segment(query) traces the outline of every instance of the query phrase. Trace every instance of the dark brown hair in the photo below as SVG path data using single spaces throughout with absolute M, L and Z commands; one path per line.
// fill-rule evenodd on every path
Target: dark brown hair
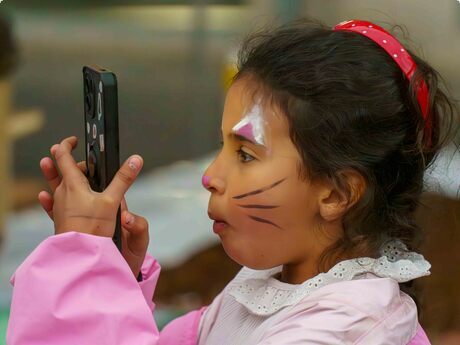
M 360 173 L 367 181 L 367 188 L 360 200 L 343 217 L 344 237 L 323 252 L 317 272 L 327 270 L 340 259 L 362 252 L 371 257 L 380 257 L 379 250 L 389 239 L 399 238 L 408 246 L 408 250 L 416 250 L 423 238 L 421 230 L 414 221 L 414 212 L 421 202 L 419 198 L 424 189 L 424 172 L 434 160 L 441 149 L 453 140 L 459 127 L 458 106 L 440 87 L 441 77 L 437 71 L 414 53 L 401 41 L 418 66 L 410 82 L 384 49 L 370 39 L 354 32 L 334 31 L 317 20 L 302 19 L 277 28 L 254 33 L 245 40 L 239 53 L 238 72 L 234 79 L 250 78 L 261 93 L 270 98 L 288 120 L 291 138 L 302 158 L 298 168 L 301 179 L 325 179 L 333 183 L 344 193 L 350 192 L 343 172 L 352 169 Z M 432 146 L 427 148 L 427 138 L 423 136 L 424 120 L 416 96 L 416 86 L 422 78 L 426 81 L 429 91 L 429 109 L 431 113 Z M 399 285 L 417 301 L 417 297 L 411 289 L 412 281 Z

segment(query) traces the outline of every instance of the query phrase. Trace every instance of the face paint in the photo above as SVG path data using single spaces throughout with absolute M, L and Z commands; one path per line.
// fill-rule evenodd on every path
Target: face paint
M 249 218 L 250 218 L 256 221 L 272 225 L 280 229 L 282 228 L 280 227 L 276 224 L 267 220 L 262 218 L 249 215 L 248 214 Z
M 211 180 L 211 177 L 206 175 L 203 175 L 202 178 L 202 184 L 205 189 L 208 189 L 210 180 Z
M 259 194 L 273 188 L 281 183 L 287 179 L 285 178 L 284 178 L 266 187 L 261 188 L 253 191 L 236 196 L 232 197 L 235 199 L 241 199 L 251 195 L 254 195 Z
M 240 135 L 260 145 L 266 146 L 265 139 L 264 124 L 263 113 L 259 104 L 255 104 L 249 113 L 248 113 L 232 128 L 232 132 L 236 134 Z
M 239 200 L 249 196 L 260 194 L 275 187 L 287 179 L 284 178 L 268 186 L 249 192 L 239 195 L 233 197 L 233 199 Z M 243 205 L 239 204 L 239 206 L 243 208 L 254 209 L 259 209 L 261 210 L 278 208 L 280 206 L 274 205 L 269 205 L 249 204 Z M 264 218 L 258 217 L 251 215 L 246 215 L 250 218 L 255 221 L 272 225 L 280 229 L 281 227 L 274 223 Z
M 277 208 L 280 206 L 270 205 L 264 205 L 251 204 L 247 205 L 237 205 L 243 208 L 247 208 L 264 209 L 270 209 Z

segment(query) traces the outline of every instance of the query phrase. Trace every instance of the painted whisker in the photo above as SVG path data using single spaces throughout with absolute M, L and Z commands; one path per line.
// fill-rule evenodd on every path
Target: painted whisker
M 264 209 L 272 209 L 277 208 L 280 206 L 270 205 L 262 205 L 251 204 L 247 205 L 237 205 L 244 208 Z
M 259 194 L 272 188 L 273 188 L 283 182 L 283 181 L 287 179 L 285 178 L 282 179 L 276 182 L 269 186 L 246 193 L 236 196 L 232 197 L 235 199 L 241 199 L 251 195 L 254 195 Z
M 280 229 L 282 228 L 280 227 L 274 223 L 265 219 L 249 215 L 247 216 L 254 220 L 260 222 L 269 224 L 274 226 Z

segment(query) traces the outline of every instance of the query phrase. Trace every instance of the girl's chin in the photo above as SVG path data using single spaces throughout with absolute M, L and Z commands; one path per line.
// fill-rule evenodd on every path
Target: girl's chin
M 234 244 L 235 243 L 229 243 L 229 237 L 223 236 L 221 239 L 222 246 L 226 254 L 231 260 L 240 265 L 253 269 L 257 270 L 261 270 L 266 268 L 267 263 L 263 262 L 260 262 L 260 257 L 254 257 L 253 251 L 249 248 L 243 248 Z

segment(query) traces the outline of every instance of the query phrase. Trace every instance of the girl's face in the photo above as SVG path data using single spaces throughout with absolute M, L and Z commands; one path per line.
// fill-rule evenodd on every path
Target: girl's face
M 264 130 L 249 136 L 248 131 L 236 129 L 241 127 L 254 107 L 243 100 L 246 81 L 242 79 L 232 85 L 226 97 L 222 121 L 223 147 L 204 174 L 204 183 L 211 193 L 208 209 L 209 218 L 226 221 L 227 225 L 218 232 L 225 251 L 236 263 L 255 269 L 267 269 L 283 264 L 300 264 L 316 258 L 324 245 L 318 232 L 314 231 L 318 221 L 318 199 L 323 191 L 321 187 L 299 180 L 297 173 L 297 166 L 301 160 L 300 156 L 289 136 L 287 119 L 276 113 L 257 114 L 259 120 L 263 119 Z

